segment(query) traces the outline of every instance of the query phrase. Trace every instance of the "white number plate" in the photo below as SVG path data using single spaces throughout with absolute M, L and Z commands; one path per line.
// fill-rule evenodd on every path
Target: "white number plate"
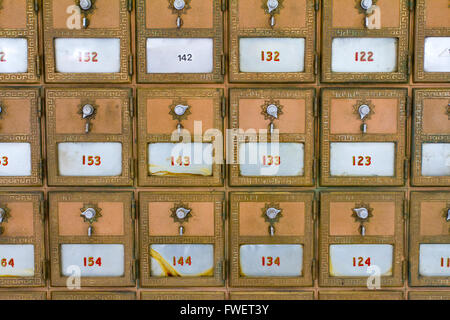
M 240 72 L 246 72 L 304 72 L 305 38 L 240 38 L 239 42 L 240 58 Z
M 250 277 L 254 276 L 258 277 L 275 276 L 282 276 L 286 277 L 293 276 L 301 276 L 303 264 L 303 245 L 242 245 L 240 248 L 239 262 L 240 260 L 240 271 L 241 275 Z
M 23 73 L 27 72 L 28 68 L 28 48 L 27 39 L 21 38 L 0 38 L 0 73 Z
M 178 276 L 194 277 L 205 276 L 213 276 L 214 266 L 214 246 L 209 244 L 205 245 L 195 244 L 182 245 L 174 244 L 165 244 L 161 245 L 150 245 L 151 265 L 151 275 L 155 277 Z
M 0 143 L 0 176 L 31 176 L 31 145 L 28 143 Z
M 165 38 L 147 38 L 147 73 L 211 73 L 213 70 L 213 39 L 207 38 L 187 38 L 183 39 Z
M 425 72 L 450 72 L 450 37 L 428 37 L 425 39 L 424 50 L 424 68 Z
M 153 144 L 149 144 L 148 149 L 149 172 L 151 175 L 168 176 L 173 176 L 181 174 L 205 176 L 212 176 L 212 165 L 213 161 L 212 152 L 213 148 L 211 143 L 155 143 Z
M 395 143 L 386 143 L 370 142 L 366 143 L 353 142 L 349 143 L 330 143 L 330 172 L 331 176 L 394 176 L 395 158 Z
M 122 143 L 80 143 L 58 143 L 58 160 L 59 174 L 62 176 L 120 176 L 122 173 Z
M 124 275 L 124 246 L 120 244 L 63 244 L 61 247 L 61 262 L 62 274 L 65 276 L 74 276 L 78 275 L 84 277 L 119 277 Z
M 120 72 L 120 39 L 94 38 L 56 38 L 55 43 L 56 71 L 62 73 L 115 73 Z
M 334 38 L 332 42 L 332 72 L 395 72 L 397 69 L 397 40 L 394 38 Z
M 25 277 L 34 276 L 34 245 L 0 245 L 0 276 L 12 276 Z
M 304 145 L 300 143 L 241 143 L 239 146 L 239 152 L 240 174 L 243 176 L 302 176 L 304 168 Z
M 330 245 L 330 260 L 329 271 L 331 276 L 340 276 L 367 277 L 378 274 L 381 276 L 388 276 L 392 275 L 393 254 L 393 245 L 382 245 L 370 244 L 366 245 L 362 244 L 357 244 L 355 245 Z
M 446 277 L 450 276 L 450 244 L 420 244 L 419 265 L 419 274 L 422 276 L 435 276 Z
M 450 176 L 450 143 L 423 143 L 422 148 L 422 176 Z

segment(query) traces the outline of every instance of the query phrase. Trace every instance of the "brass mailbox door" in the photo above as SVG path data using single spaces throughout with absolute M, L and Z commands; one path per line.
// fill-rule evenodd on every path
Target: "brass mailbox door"
M 411 192 L 411 199 L 410 236 L 409 234 L 410 244 L 409 250 L 410 258 L 410 282 L 412 286 L 450 286 L 450 192 Z
M 404 300 L 404 296 L 403 292 L 389 291 L 371 291 L 373 292 L 367 291 L 353 291 L 349 292 L 341 291 L 319 291 L 319 300 Z
M 41 131 L 40 126 L 41 108 L 40 97 L 38 89 L 33 88 L 23 89 L 9 88 L 7 89 L 0 89 L 0 186 L 38 186 L 42 184 L 42 176 L 43 172 L 41 154 Z
M 230 19 L 229 17 L 230 31 L 229 43 L 230 53 L 230 82 L 314 82 L 317 64 L 315 46 L 315 35 L 316 23 L 315 0 L 297 0 L 293 1 L 287 0 L 270 1 L 264 0 L 230 0 Z
M 414 112 L 412 150 L 413 157 L 412 166 L 412 184 L 416 186 L 450 186 L 450 89 L 414 89 Z
M 219 186 L 223 184 L 224 167 L 223 144 L 223 113 L 225 106 L 225 102 L 222 89 L 138 89 L 138 159 L 139 175 L 138 182 L 140 186 Z
M 5 83 L 34 83 L 39 81 L 40 73 L 40 62 L 38 40 L 38 15 L 34 0 L 2 0 L 0 4 L 0 82 Z
M 219 0 L 204 1 L 188 0 L 181 1 L 169 0 L 137 0 L 136 5 L 138 82 L 145 83 L 188 83 L 223 82 L 225 71 L 225 58 L 223 46 L 223 1 Z
M 404 236 L 404 192 L 370 192 L 327 192 L 321 193 L 319 242 L 319 285 L 330 287 L 346 286 L 357 287 L 366 287 L 370 289 L 378 289 L 389 286 L 403 286 L 404 275 L 406 266 Z
M 234 291 L 230 293 L 230 300 L 314 300 L 314 292 L 291 292 L 293 291 L 285 292 L 261 292 L 257 291 L 247 292 L 238 292 Z
M 202 300 L 225 300 L 225 292 L 220 292 L 198 291 L 157 291 L 149 292 L 141 291 L 141 300 L 196 300 L 194 301 Z
M 46 300 L 47 293 L 45 291 L 41 292 L 33 291 L 4 291 L 0 292 L 0 300 Z
M 406 89 L 362 89 L 351 88 L 347 89 L 322 89 L 321 129 L 321 165 L 320 184 L 324 186 L 353 186 L 374 185 L 399 186 L 404 185 L 405 173 L 408 163 L 406 145 L 406 127 L 407 93 Z
M 73 288 L 81 287 L 116 287 L 135 286 L 134 231 L 134 220 L 135 210 L 132 206 L 133 196 L 132 192 L 99 192 L 49 192 L 49 213 L 50 217 L 49 230 L 51 274 L 51 285 L 59 287 L 66 286 Z
M 132 72 L 132 64 L 130 23 L 129 0 L 92 0 L 88 1 L 70 0 L 43 0 L 43 24 L 46 82 L 55 83 L 94 83 L 125 83 L 130 82 L 130 76 Z
M 44 199 L 42 193 L 11 193 L 1 192 L 0 198 L 0 287 L 44 287 L 46 278 L 45 269 L 44 219 Z
M 409 0 L 374 0 L 370 1 L 352 0 L 343 0 L 339 1 L 323 0 L 322 59 L 322 73 L 321 78 L 323 82 L 407 82 L 409 74 L 409 53 L 408 49 L 409 29 Z
M 78 89 L 50 89 L 46 90 L 47 118 L 47 150 L 48 184 L 57 186 L 78 185 L 102 185 L 125 186 L 133 185 L 134 169 L 132 138 L 132 122 L 131 91 L 127 89 Z
M 114 300 L 136 300 L 136 292 L 97 292 L 93 291 L 85 292 L 56 291 L 51 292 L 51 300 L 76 300 L 91 301 Z
M 450 24 L 449 18 L 450 12 L 450 7 L 447 0 L 416 0 L 415 21 L 415 64 L 414 80 L 417 82 L 446 82 L 450 81 Z
M 302 186 L 311 186 L 314 182 L 314 109 L 315 89 L 230 89 L 230 127 L 233 131 L 227 142 L 228 157 L 228 164 L 230 164 L 230 185 L 236 186 L 273 185 Z
M 274 193 L 254 192 L 250 193 L 238 192 L 233 192 L 230 196 L 231 215 L 230 220 L 230 283 L 231 287 L 278 287 L 313 286 L 313 245 L 314 223 L 313 218 L 314 194 L 307 192 L 280 192 Z
M 225 262 L 224 258 L 225 248 L 224 229 L 225 195 L 220 192 L 140 192 L 139 197 L 139 209 L 140 282 L 143 287 L 150 287 L 223 286 L 225 279 Z

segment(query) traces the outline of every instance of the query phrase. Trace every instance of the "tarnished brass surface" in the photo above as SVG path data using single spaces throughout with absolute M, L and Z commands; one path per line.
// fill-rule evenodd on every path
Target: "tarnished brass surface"
M 449 295 L 448 280 L 417 279 L 417 244 L 430 236 L 418 235 L 419 193 L 425 194 L 424 200 L 432 202 L 438 196 L 448 202 L 450 189 L 447 178 L 422 179 L 417 169 L 420 160 L 415 151 L 425 136 L 423 130 L 424 122 L 419 113 L 424 96 L 434 97 L 436 91 L 448 101 L 449 73 L 425 74 L 421 65 L 424 37 L 428 35 L 448 35 L 447 8 L 434 10 L 435 17 L 426 15 L 425 4 L 434 0 L 396 0 L 397 6 L 389 7 L 390 0 L 378 0 L 376 5 L 385 6 L 391 18 L 382 19 L 389 24 L 379 30 L 366 30 L 363 23 L 364 15 L 356 8 L 357 0 L 340 0 L 345 3 L 336 13 L 340 21 L 332 18 L 331 0 L 305 1 L 308 11 L 289 11 L 292 0 L 284 0 L 282 9 L 275 16 L 276 25 L 273 30 L 259 0 L 214 0 L 214 12 L 197 15 L 192 7 L 180 16 L 185 24 L 178 31 L 175 26 L 176 15 L 172 13 L 166 0 L 151 1 L 163 4 L 167 12 L 144 12 L 144 0 L 116 0 L 109 10 L 120 13 L 112 20 L 105 11 L 85 30 L 66 30 L 65 6 L 75 4 L 75 0 L 37 0 L 37 12 L 33 0 L 3 0 L 0 12 L 0 36 L 5 37 L 26 37 L 30 43 L 28 53 L 29 73 L 16 75 L 0 74 L 0 103 L 9 99 L 24 99 L 30 103 L 31 116 L 19 120 L 13 127 L 31 126 L 31 135 L 4 135 L 0 119 L 0 138 L 2 142 L 16 139 L 32 141 L 32 177 L 0 177 L 0 205 L 5 197 L 20 197 L 33 194 L 36 199 L 35 215 L 40 215 L 42 230 L 37 243 L 42 246 L 34 279 L 0 279 L 0 299 L 48 299 L 57 298 L 80 299 L 165 299 L 169 298 L 210 299 L 278 299 L 331 299 L 446 299 Z M 236 101 L 232 99 L 235 91 L 247 93 L 270 92 L 266 100 L 280 100 L 283 92 L 291 89 L 308 95 L 307 115 L 313 133 L 307 137 L 314 145 L 308 157 L 314 170 L 307 170 L 309 177 L 295 184 L 282 182 L 276 186 L 263 181 L 240 184 L 233 176 L 233 166 L 216 166 L 211 177 L 195 177 L 170 183 L 160 177 L 158 181 L 150 181 L 145 164 L 146 147 L 141 145 L 149 138 L 166 141 L 167 134 L 159 132 L 146 134 L 142 107 L 148 93 L 166 95 L 170 102 L 162 113 L 152 117 L 153 123 L 174 122 L 169 107 L 177 98 L 192 97 L 206 91 L 214 97 L 212 127 L 223 130 L 236 125 Z M 391 181 L 377 182 L 355 179 L 350 184 L 330 183 L 320 171 L 324 114 L 320 113 L 327 101 L 320 99 L 323 88 L 337 92 L 399 91 L 399 120 L 405 128 L 395 137 L 404 148 L 399 155 L 404 158 Z M 45 92 L 70 92 L 85 101 L 85 93 L 97 90 L 110 96 L 123 91 L 123 125 L 130 129 L 125 139 L 130 139 L 128 158 L 124 158 L 124 178 L 118 183 L 97 178 L 92 184 L 78 181 L 55 183 L 54 158 L 49 157 L 52 141 L 49 128 L 53 118 L 47 110 L 53 102 Z M 310 265 L 304 268 L 306 278 L 284 284 L 276 279 L 239 279 L 236 258 L 237 242 L 250 239 L 236 234 L 238 206 L 233 197 L 254 198 L 262 195 L 276 204 L 283 202 L 278 198 L 293 194 L 305 196 L 305 235 L 285 237 L 307 240 L 309 258 L 303 260 Z M 196 193 L 199 202 L 211 199 L 214 204 L 214 236 L 201 236 L 222 245 L 216 256 L 214 275 L 211 279 L 188 279 L 172 278 L 173 282 L 160 281 L 158 285 L 139 267 L 148 251 L 142 250 L 146 203 L 151 199 L 168 199 L 167 226 L 160 222 L 155 229 L 168 234 L 147 238 L 157 242 L 169 240 L 178 244 L 178 225 L 170 216 L 170 210 L 178 200 L 191 206 L 192 200 L 186 193 Z M 323 249 L 334 237 L 345 243 L 356 241 L 396 243 L 393 276 L 382 281 L 381 290 L 373 292 L 365 289 L 365 279 L 334 279 L 325 275 L 329 270 Z M 214 72 L 209 75 L 146 75 L 145 36 L 176 38 L 178 34 L 215 37 Z M 82 288 L 73 292 L 66 291 L 66 279 L 59 274 L 59 244 L 68 239 L 80 243 L 108 243 L 112 238 L 126 245 L 126 276 L 122 279 L 82 279 Z M 399 37 L 398 71 L 390 74 L 335 74 L 330 73 L 331 57 L 331 36 L 337 32 L 342 35 Z M 307 36 L 305 74 L 239 74 L 238 33 L 248 36 Z M 56 74 L 53 38 L 62 37 L 115 37 L 121 39 L 121 72 L 116 74 Z M 338 226 L 351 235 L 333 236 L 318 224 L 327 224 L 327 196 L 334 192 L 351 199 L 349 210 L 360 204 L 370 204 L 381 194 L 395 202 L 395 224 L 380 224 L 377 228 L 387 233 L 395 230 L 395 235 L 371 235 L 376 213 L 368 221 L 366 238 L 362 240 L 351 211 L 348 215 L 349 222 Z M 105 197 L 124 203 L 123 236 L 101 234 L 105 229 L 116 232 L 121 220 L 114 219 L 115 226 L 95 227 L 105 219 L 104 211 L 94 226 L 94 236 L 90 239 L 86 232 L 88 225 L 80 216 L 84 204 L 97 204 Z M 73 227 L 69 222 L 60 231 L 55 206 L 63 195 L 80 203 L 76 218 L 77 237 L 60 235 Z M 262 224 L 264 234 L 252 237 L 260 241 L 276 241 L 286 219 L 286 210 L 275 225 L 275 236 L 271 240 L 259 207 L 255 226 Z M 255 12 L 247 10 L 253 19 L 240 20 L 237 26 L 237 3 L 256 3 Z M 26 18 L 20 11 L 2 10 L 12 3 L 26 3 Z M 89 17 L 102 13 L 102 2 L 113 0 L 98 0 Z M 51 2 L 62 4 L 62 14 L 53 14 Z M 208 231 L 192 229 L 192 217 L 186 225 L 186 240 L 190 231 Z M 368 121 L 373 121 L 379 110 L 376 104 Z M 432 238 L 448 243 L 448 234 Z M 261 232 L 248 223 L 246 232 Z M 448 142 L 448 134 L 432 134 Z M 197 227 L 201 229 L 212 221 L 205 220 Z M 182 123 L 195 120 L 191 113 Z M 351 113 L 352 121 L 359 122 L 358 115 Z M 364 193 L 363 197 L 353 197 L 357 193 Z M 174 96 L 172 92 L 187 93 Z M 198 0 L 190 0 L 191 7 Z M 22 241 L 36 241 L 30 237 Z

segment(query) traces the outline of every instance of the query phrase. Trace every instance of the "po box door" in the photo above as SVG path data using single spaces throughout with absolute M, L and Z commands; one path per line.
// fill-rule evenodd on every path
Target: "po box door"
M 132 155 L 132 104 L 131 91 L 124 89 L 48 89 L 46 93 L 47 111 L 47 160 L 49 185 L 102 185 L 125 186 L 132 184 L 134 176 L 134 163 Z
M 405 274 L 406 259 L 404 249 L 404 210 L 406 210 L 404 202 L 404 194 L 399 192 L 326 192 L 321 194 L 319 244 L 319 285 L 324 286 L 341 286 L 364 287 L 369 285 L 369 289 L 374 289 L 378 286 L 402 286 Z M 373 275 L 374 282 L 367 281 Z
M 135 286 L 134 233 L 134 219 L 135 214 L 132 193 L 126 192 L 50 192 L 49 197 L 50 225 L 50 242 L 51 282 L 52 286 L 108 287 L 112 286 L 116 287 Z
M 131 43 L 129 1 L 125 0 L 93 0 L 89 1 L 59 0 L 43 0 L 44 47 L 45 59 L 46 82 L 55 83 L 84 83 L 88 82 L 103 83 L 125 83 L 130 81 L 133 64 L 131 49 Z
M 41 105 L 41 100 L 38 89 L 31 88 L 27 89 L 9 89 L 0 89 L 0 186 L 38 186 L 42 184 L 43 167 L 43 163 L 41 155 L 41 135 L 40 118 L 42 114 Z

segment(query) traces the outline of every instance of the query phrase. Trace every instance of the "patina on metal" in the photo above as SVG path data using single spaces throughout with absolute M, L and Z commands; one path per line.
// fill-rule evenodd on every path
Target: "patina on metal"
M 267 203 L 263 209 L 262 207 L 262 216 L 269 225 L 268 229 L 270 236 L 274 236 L 275 234 L 275 228 L 274 224 L 277 223 L 282 216 L 282 210 L 279 204 L 277 203 Z
M 89 15 L 92 15 L 96 9 L 95 4 L 95 0 L 76 0 L 76 1 L 77 6 L 82 10 L 80 10 L 83 15 L 82 24 L 82 25 L 84 29 L 88 28 L 89 24 L 90 24 Z
M 191 110 L 190 112 L 191 107 L 188 105 L 186 101 L 178 99 L 179 100 L 174 100 L 172 104 L 169 107 L 170 111 L 169 113 L 172 117 L 173 120 L 178 120 L 176 121 L 178 122 L 176 126 L 179 136 L 181 133 L 182 128 L 183 130 L 182 120 L 187 120 L 189 115 L 191 114 Z
M 97 113 L 98 106 L 94 104 L 91 102 L 82 102 L 80 106 L 79 105 L 80 110 L 79 110 L 78 114 L 80 114 L 82 118 L 86 121 L 85 126 L 85 133 L 89 133 L 92 129 L 92 125 L 91 121 L 94 120 Z
M 190 4 L 191 0 L 169 0 L 169 7 L 172 11 L 172 13 L 177 15 L 176 24 L 177 28 L 179 29 L 183 26 L 183 21 L 181 17 L 182 14 L 186 14 L 189 9 L 191 8 Z
M 443 209 L 443 217 L 445 218 L 446 222 L 450 224 L 450 207 L 450 203 L 446 205 L 448 206 L 447 207 Z M 450 232 L 450 225 L 449 226 L 449 234 Z
M 279 119 L 279 118 L 283 113 L 283 106 L 281 105 L 279 100 L 270 99 L 270 100 L 265 101 L 265 102 L 261 107 L 262 110 L 261 113 L 264 117 L 265 120 L 269 120 L 270 121 L 269 126 L 269 131 L 272 135 L 275 128 L 274 121 Z
M 187 223 L 192 216 L 192 210 L 187 204 L 181 203 L 176 203 L 175 202 L 174 207 L 170 208 L 171 214 L 170 216 L 174 219 L 174 222 L 179 223 L 179 235 L 182 236 L 185 232 L 185 228 L 182 223 Z
M 0 103 L 0 120 L 2 120 L 6 114 L 6 108 L 3 102 L 1 100 Z
M 365 236 L 366 234 L 366 227 L 364 224 L 369 222 L 369 218 L 373 217 L 372 211 L 373 213 L 373 208 L 370 208 L 369 204 L 363 203 L 356 203 L 354 208 L 352 210 L 353 212 L 352 217 L 354 217 L 356 222 L 360 223 L 359 231 L 361 236 Z
M 4 228 L 3 224 L 8 222 L 8 220 L 11 216 L 10 214 L 10 210 L 5 203 L 5 205 L 0 204 L 0 234 L 1 236 L 4 232 Z
M 375 107 L 371 101 L 363 99 L 364 100 L 358 100 L 356 104 L 353 106 L 354 110 L 354 113 L 358 115 L 358 117 L 362 122 L 361 126 L 360 127 L 361 131 L 363 134 L 367 133 L 368 127 L 367 122 L 375 112 L 374 111 Z
M 269 24 L 271 28 L 274 28 L 275 24 L 276 24 L 275 15 L 280 13 L 280 11 L 283 7 L 283 0 L 262 0 L 262 7 L 266 13 L 270 16 L 269 20 Z
M 80 209 L 81 213 L 82 212 L 80 216 L 83 218 L 84 222 L 87 222 L 89 225 L 87 232 L 88 236 L 90 237 L 93 235 L 94 229 L 92 225 L 93 223 L 98 221 L 98 218 L 102 217 L 101 212 L 102 211 L 97 205 L 91 204 L 85 204 L 83 208 Z

